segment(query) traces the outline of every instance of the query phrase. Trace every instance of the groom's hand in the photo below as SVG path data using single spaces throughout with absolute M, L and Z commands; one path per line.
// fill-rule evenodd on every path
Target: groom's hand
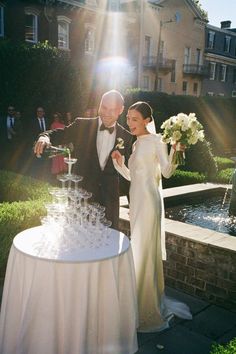
M 34 148 L 34 152 L 36 156 L 37 157 L 41 157 L 42 154 L 45 148 L 45 147 L 50 145 L 50 141 L 48 137 L 40 137 L 36 143 L 35 142 Z

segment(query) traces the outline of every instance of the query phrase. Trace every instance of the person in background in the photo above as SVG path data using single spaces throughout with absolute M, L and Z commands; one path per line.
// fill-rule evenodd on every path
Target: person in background
M 1 168 L 12 170 L 13 169 L 14 171 L 14 162 L 15 140 L 16 136 L 15 127 L 15 108 L 13 105 L 9 105 L 7 109 L 7 113 L 6 114 L 1 120 L 0 132 L 1 136 L 0 138 L 1 142 L 0 143 L 2 148 L 4 152 L 1 157 Z

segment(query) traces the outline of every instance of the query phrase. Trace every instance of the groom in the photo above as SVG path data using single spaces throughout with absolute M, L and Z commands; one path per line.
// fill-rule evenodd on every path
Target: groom
M 105 93 L 102 97 L 98 112 L 99 116 L 95 118 L 78 118 L 70 125 L 64 128 L 46 132 L 41 134 L 35 146 L 34 151 L 36 155 L 41 155 L 46 145 L 51 143 L 52 145 L 67 144 L 73 144 L 73 157 L 77 158 L 76 164 L 79 174 L 83 176 L 83 187 L 93 193 L 93 200 L 98 202 L 106 207 L 106 218 L 112 221 L 112 227 L 118 230 L 119 212 L 119 176 L 112 163 L 111 152 L 115 149 L 117 144 L 124 145 L 120 151 L 125 157 L 125 161 L 128 161 L 132 147 L 133 137 L 127 130 L 116 122 L 124 109 L 124 100 L 121 94 L 117 90 L 112 90 Z

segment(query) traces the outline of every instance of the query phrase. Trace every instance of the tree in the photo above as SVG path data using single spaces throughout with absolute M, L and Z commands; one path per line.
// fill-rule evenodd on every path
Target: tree
M 55 111 L 73 111 L 77 113 L 79 110 L 80 83 L 79 74 L 70 63 L 70 59 L 67 53 L 61 51 L 54 47 L 50 46 L 47 42 L 31 45 L 24 43 L 15 43 L 8 40 L 2 40 L 0 43 L 0 75 L 1 79 L 0 92 L 0 109 L 1 113 L 5 112 L 8 105 L 12 104 L 22 111 L 25 120 L 31 119 L 37 106 L 43 106 L 49 115 Z

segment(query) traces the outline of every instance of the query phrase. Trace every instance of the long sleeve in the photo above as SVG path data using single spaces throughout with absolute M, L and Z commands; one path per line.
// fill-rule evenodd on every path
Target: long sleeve
M 161 141 L 161 138 L 157 145 L 157 152 L 158 158 L 160 162 L 160 166 L 162 175 L 166 178 L 169 178 L 173 174 L 177 167 L 177 165 L 172 164 L 172 160 L 174 152 L 174 150 L 175 149 L 171 148 L 169 156 L 168 154 L 167 145 Z
M 117 163 L 116 159 L 112 159 L 113 163 L 113 164 L 115 168 L 123 177 L 129 181 L 131 180 L 130 173 L 129 169 L 128 169 L 124 163 L 124 156 L 122 156 L 122 166 L 121 166 Z

